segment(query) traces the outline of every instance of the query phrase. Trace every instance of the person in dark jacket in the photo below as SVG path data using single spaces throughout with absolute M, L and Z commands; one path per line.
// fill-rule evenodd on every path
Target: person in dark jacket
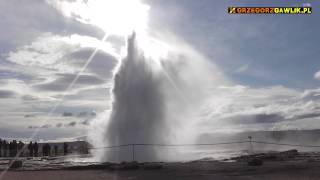
M 44 146 L 43 144 L 43 156 L 50 156 L 51 147 L 47 142 Z
M 58 146 L 56 144 L 54 147 L 54 152 L 55 156 L 58 156 Z
M 24 156 L 24 151 L 23 153 L 24 147 L 24 143 L 21 141 L 19 141 L 17 145 L 17 149 L 19 153 L 20 151 L 20 155 L 18 156 Z
M 63 144 L 64 148 L 64 155 L 67 155 L 68 153 L 68 144 L 66 143 Z
M 16 140 L 13 140 L 12 143 L 12 157 L 13 157 L 17 156 L 18 150 L 18 145 Z
M 33 144 L 31 140 L 28 146 L 29 154 L 30 157 L 33 157 L 33 151 L 34 147 L 33 149 Z
M 8 150 L 9 146 L 6 140 L 3 140 L 3 157 L 7 157 L 8 153 Z
M 37 142 L 35 142 L 33 146 L 34 148 L 34 157 L 38 157 L 38 154 L 39 146 Z
M 3 143 L 2 139 L 0 139 L 0 157 L 2 157 L 2 153 Z
M 13 141 L 9 142 L 9 157 L 13 157 L 13 142 L 11 142 Z

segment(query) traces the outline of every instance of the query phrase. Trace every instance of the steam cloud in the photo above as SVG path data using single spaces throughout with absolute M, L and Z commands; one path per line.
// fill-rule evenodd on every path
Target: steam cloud
M 153 70 L 153 66 L 155 65 L 153 61 L 145 58 L 143 54 L 138 49 L 134 33 L 128 41 L 127 57 L 123 59 L 114 76 L 114 86 L 112 91 L 113 99 L 112 110 L 109 123 L 103 136 L 104 138 L 104 144 L 114 145 L 138 143 L 164 143 L 170 133 L 168 131 L 169 128 L 165 120 L 165 108 L 164 95 L 161 91 L 162 79 L 160 74 Z M 149 148 L 143 152 L 144 158 L 155 158 L 156 153 L 154 148 Z M 112 154 L 112 156 L 120 156 L 120 154 Z
M 112 96 L 112 105 L 110 110 L 98 115 L 90 124 L 91 129 L 89 133 L 89 139 L 95 148 L 92 153 L 101 161 L 124 161 L 131 160 L 132 151 L 131 146 L 110 149 L 101 147 L 140 143 L 155 144 L 192 143 L 194 138 L 192 133 L 197 131 L 192 124 L 196 118 L 195 114 L 200 108 L 199 102 L 205 97 L 201 90 L 205 91 L 211 83 L 211 76 L 207 76 L 213 72 L 205 62 L 200 58 L 190 60 L 187 56 L 183 56 L 167 55 L 173 59 L 167 59 L 159 61 L 153 59 L 145 56 L 142 49 L 140 50 L 134 33 L 128 40 L 127 47 L 127 56 L 121 60 L 115 71 L 113 78 L 114 84 L 111 92 Z M 168 150 L 162 147 L 142 146 L 136 146 L 135 160 L 144 161 L 171 160 L 182 154 L 174 149 Z
M 160 90 L 161 81 L 153 71 L 149 63 L 153 63 L 146 60 L 137 50 L 135 44 L 135 38 L 134 36 L 129 40 L 128 53 L 128 57 L 123 60 L 118 72 L 115 76 L 115 82 L 113 92 L 114 98 L 113 111 L 111 115 L 111 121 L 107 131 L 107 135 L 109 141 L 114 144 L 125 143 L 132 143 L 136 142 L 151 143 L 156 140 L 161 141 L 165 135 L 162 131 L 165 127 L 164 118 L 164 108 L 163 95 Z

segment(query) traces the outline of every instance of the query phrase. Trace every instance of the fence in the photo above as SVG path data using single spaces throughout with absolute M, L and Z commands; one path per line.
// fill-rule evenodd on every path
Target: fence
M 218 143 L 206 143 L 186 144 L 151 144 L 143 143 L 131 144 L 127 144 L 111 146 L 99 147 L 93 147 L 88 149 L 109 149 L 127 147 L 131 147 L 132 157 L 132 161 L 135 161 L 135 147 L 142 146 L 147 146 L 160 147 L 158 146 L 167 147 L 186 147 L 209 146 L 216 146 L 223 145 L 240 144 L 244 144 L 248 143 L 251 148 L 253 144 L 260 144 L 273 145 L 280 146 L 295 147 L 314 148 L 320 148 L 320 145 L 314 145 L 300 144 L 280 143 L 274 142 L 260 141 L 256 141 L 251 139 L 247 141 L 222 142 Z

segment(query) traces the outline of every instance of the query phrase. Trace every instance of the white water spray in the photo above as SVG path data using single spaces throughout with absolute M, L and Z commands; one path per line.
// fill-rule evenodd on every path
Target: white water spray
M 121 60 L 115 70 L 113 81 L 114 84 L 111 93 L 112 98 L 111 111 L 107 111 L 96 118 L 92 123 L 90 135 L 91 143 L 97 148 L 92 151 L 100 161 L 125 161 L 132 160 L 132 147 L 128 146 L 115 148 L 100 148 L 98 147 L 114 146 L 126 144 L 170 144 L 193 143 L 195 138 L 196 130 L 193 125 L 199 117 L 197 115 L 201 106 L 201 102 L 205 97 L 205 92 L 214 81 L 211 76 L 207 77 L 205 75 L 212 75 L 208 64 L 202 64 L 201 56 L 191 61 L 185 56 L 168 55 L 165 60 L 157 60 L 145 54 L 144 49 L 140 49 L 134 33 L 128 40 L 126 57 Z M 182 153 L 178 150 L 173 148 L 168 148 L 148 146 L 135 146 L 135 160 L 146 161 L 181 160 Z
M 121 62 L 114 75 L 114 85 L 111 93 L 113 99 L 111 112 L 108 123 L 105 124 L 105 130 L 100 138 L 100 145 L 117 145 L 139 143 L 167 143 L 170 135 L 170 128 L 167 123 L 166 113 L 165 94 L 161 91 L 163 86 L 163 74 L 159 71 L 156 70 L 157 63 L 151 59 L 147 59 L 138 48 L 135 35 L 134 33 L 128 41 L 127 55 Z M 113 160 L 126 160 L 130 154 L 126 148 L 108 151 L 104 150 L 100 155 L 102 159 L 107 160 L 111 158 Z M 158 158 L 154 148 L 150 148 L 143 150 L 143 160 Z

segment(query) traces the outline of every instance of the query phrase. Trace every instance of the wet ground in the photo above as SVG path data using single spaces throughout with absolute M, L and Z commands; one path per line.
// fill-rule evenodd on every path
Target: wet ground
M 46 158 L 23 158 L 23 167 L 18 169 L 10 169 L 2 178 L 8 180 L 22 179 L 25 180 L 47 180 L 56 179 L 63 180 L 78 179 L 76 180 L 89 179 L 97 180 L 100 179 L 115 179 L 119 180 L 130 179 L 151 179 L 155 180 L 166 179 L 172 180 L 181 179 L 193 180 L 212 179 L 282 179 L 320 179 L 320 153 L 316 152 L 305 152 L 290 151 L 284 152 L 261 153 L 252 155 L 246 155 L 218 161 L 211 158 L 206 158 L 194 161 L 182 162 L 174 162 L 166 163 L 162 162 L 152 163 L 138 163 L 134 162 L 124 163 L 98 163 L 85 161 L 90 157 L 77 156 Z M 263 159 L 263 164 L 255 166 L 249 166 L 247 162 L 254 158 Z M 5 168 L 10 159 L 2 159 L 0 162 L 0 167 Z
M 120 170 L 100 169 L 89 169 L 67 170 L 62 169 L 56 170 L 41 170 L 25 171 L 21 170 L 17 171 L 8 171 L 3 177 L 4 180 L 17 180 L 21 179 L 26 180 L 57 180 L 55 179 L 64 180 L 98 180 L 102 179 L 106 180 L 110 179 L 121 180 L 147 180 L 151 179 L 156 180 L 191 180 L 226 179 L 230 180 L 257 179 L 273 179 L 277 180 L 296 179 L 320 179 L 320 162 L 316 161 L 315 162 L 301 161 L 287 161 L 267 162 L 260 166 L 249 166 L 244 162 L 227 162 L 205 161 L 192 161 L 194 162 L 180 163 L 165 163 L 162 168 L 156 169 L 146 169 L 141 166 L 137 169 L 124 169 Z
M 22 167 L 17 169 L 18 170 L 53 170 L 60 169 L 77 166 L 85 166 L 95 164 L 100 164 L 97 162 L 87 161 L 91 158 L 87 156 L 60 156 L 58 157 L 37 157 L 29 158 L 25 157 L 19 158 L 16 160 L 20 160 L 24 163 Z M 5 170 L 12 159 L 12 158 L 0 158 L 0 170 Z

